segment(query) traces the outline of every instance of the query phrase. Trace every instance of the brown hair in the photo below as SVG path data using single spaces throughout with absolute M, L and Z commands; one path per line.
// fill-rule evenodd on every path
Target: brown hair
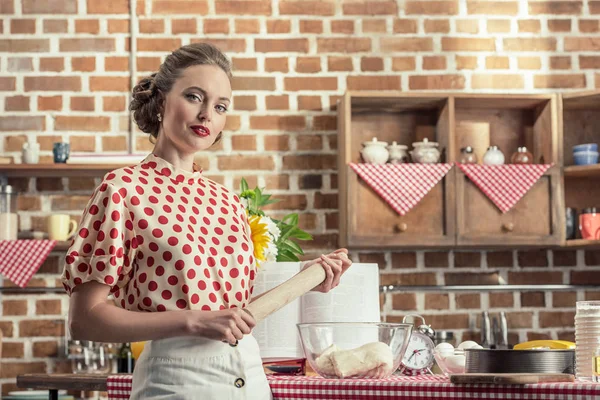
M 140 80 L 138 84 L 132 90 L 132 100 L 129 108 L 133 113 L 133 117 L 140 130 L 151 135 L 151 138 L 157 138 L 160 126 L 158 114 L 162 112 L 162 102 L 166 94 L 171 90 L 174 83 L 184 69 L 196 65 L 212 65 L 220 67 L 227 75 L 232 80 L 232 70 L 230 61 L 217 47 L 207 43 L 195 43 L 180 47 L 167 56 L 157 72 Z M 216 144 L 220 139 L 220 133 L 215 142 Z

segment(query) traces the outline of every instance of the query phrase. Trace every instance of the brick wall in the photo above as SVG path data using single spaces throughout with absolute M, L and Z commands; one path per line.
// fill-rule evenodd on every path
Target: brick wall
M 302 226 L 317 238 L 307 249 L 312 253 L 337 246 L 336 124 L 335 100 L 348 89 L 538 92 L 591 89 L 597 86 L 600 64 L 600 1 L 292 1 L 138 0 L 133 21 L 130 17 L 129 0 L 0 0 L 0 118 L 0 154 L 18 156 L 23 142 L 33 138 L 42 144 L 42 162 L 51 162 L 51 143 L 61 140 L 70 142 L 74 152 L 127 151 L 130 132 L 134 151 L 145 151 L 151 148 L 146 136 L 133 130 L 126 110 L 131 79 L 154 71 L 168 51 L 189 42 L 210 40 L 231 55 L 235 68 L 235 99 L 223 142 L 213 152 L 199 156 L 207 175 L 233 188 L 243 176 L 253 185 L 258 183 L 284 199 L 276 212 L 300 211 Z M 599 252 L 545 251 L 527 252 L 354 252 L 355 259 L 380 262 L 383 283 L 438 284 L 485 279 L 498 274 L 509 283 L 598 283 L 600 260 Z M 508 309 L 512 341 L 537 337 L 572 338 L 573 301 L 600 297 L 600 293 L 537 293 L 407 293 L 386 295 L 383 310 L 387 320 L 396 320 L 408 310 L 423 312 L 437 328 L 453 328 L 462 337 L 470 337 L 477 331 L 475 311 Z M 68 364 L 56 358 L 67 310 L 67 297 L 61 294 L 3 295 L 0 326 L 5 336 L 0 380 L 3 392 L 14 388 L 14 376 L 23 372 L 68 370 Z M 20 200 L 23 229 L 44 229 L 46 214 L 66 211 L 78 217 L 97 180 L 48 178 L 11 181 L 25 193 Z M 59 254 L 53 253 L 30 285 L 55 286 L 60 269 Z

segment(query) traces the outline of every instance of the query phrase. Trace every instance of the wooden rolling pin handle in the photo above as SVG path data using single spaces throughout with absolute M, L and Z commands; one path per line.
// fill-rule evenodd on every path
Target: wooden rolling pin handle
M 324 268 L 319 263 L 313 265 L 299 273 L 250 303 L 244 310 L 250 313 L 258 323 L 268 316 L 319 285 L 325 280 L 326 276 Z

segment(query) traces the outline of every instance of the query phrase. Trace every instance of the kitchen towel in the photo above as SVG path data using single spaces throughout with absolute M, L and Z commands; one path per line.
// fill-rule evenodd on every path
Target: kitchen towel
M 22 288 L 26 286 L 32 277 L 39 269 L 57 242 L 54 240 L 0 240 L 0 273 L 17 285 Z
M 462 164 L 458 163 L 457 165 L 460 169 L 504 214 L 508 211 L 521 199 L 538 180 L 553 164 L 516 164 L 494 165 Z
M 413 164 L 409 163 L 397 164 L 384 164 L 350 163 L 350 167 L 384 200 L 400 215 L 404 215 L 420 202 L 425 195 L 437 184 L 441 181 L 451 168 L 452 164 L 446 163 L 424 164 Z

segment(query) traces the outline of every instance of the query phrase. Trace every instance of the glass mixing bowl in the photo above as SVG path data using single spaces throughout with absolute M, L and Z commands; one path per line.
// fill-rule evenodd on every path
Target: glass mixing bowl
M 389 323 L 364 323 L 342 322 L 328 323 L 302 323 L 297 325 L 305 356 L 313 370 L 323 377 L 328 378 L 386 378 L 398 369 L 407 347 L 413 328 L 413 324 Z M 378 364 L 377 368 L 370 368 Z M 337 352 L 334 357 L 333 351 Z

